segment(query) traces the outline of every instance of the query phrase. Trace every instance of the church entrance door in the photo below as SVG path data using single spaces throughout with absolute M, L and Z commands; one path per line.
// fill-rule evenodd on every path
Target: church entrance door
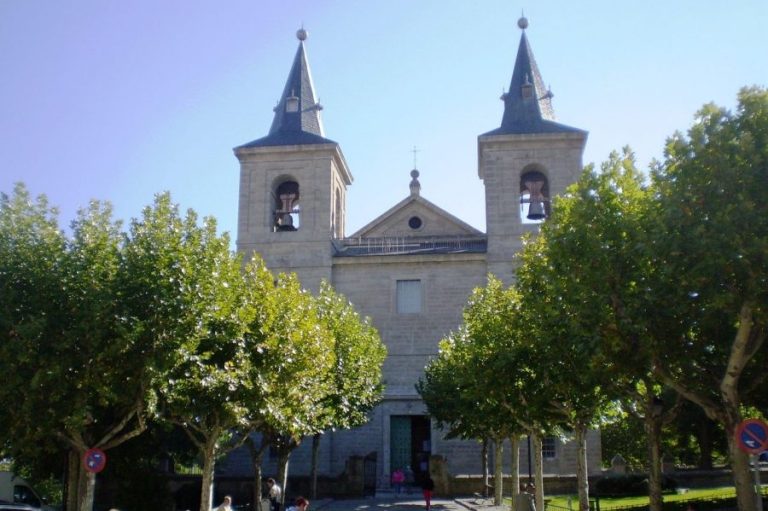
M 431 451 L 431 433 L 430 420 L 428 416 L 391 416 L 390 421 L 390 473 L 398 468 L 403 469 L 406 474 L 406 482 L 412 485 L 420 485 L 421 481 L 429 472 L 429 458 Z

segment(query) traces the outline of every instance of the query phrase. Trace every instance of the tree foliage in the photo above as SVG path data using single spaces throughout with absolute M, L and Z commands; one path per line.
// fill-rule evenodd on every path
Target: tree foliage
M 677 134 L 668 141 L 665 160 L 656 166 L 654 176 L 658 199 L 654 228 L 656 264 L 664 282 L 676 284 L 664 287 L 669 310 L 674 312 L 675 324 L 665 328 L 668 337 L 654 346 L 654 370 L 663 381 L 700 406 L 708 416 L 723 425 L 728 442 L 740 509 L 748 509 L 754 504 L 746 455 L 736 447 L 735 430 L 742 418 L 743 406 L 766 406 L 765 368 L 768 362 L 765 340 L 768 328 L 768 197 L 765 184 L 768 177 L 768 90 L 750 87 L 740 92 L 737 110 L 733 113 L 710 104 L 701 109 L 687 135 Z
M 327 375 L 332 383 L 330 391 L 321 404 L 326 411 L 326 419 L 324 429 L 348 429 L 362 425 L 368 420 L 368 414 L 380 400 L 383 389 L 382 382 L 382 365 L 386 356 L 386 350 L 376 330 L 372 325 L 369 318 L 361 318 L 352 305 L 343 295 L 337 294 L 328 283 L 324 282 L 315 301 L 320 322 L 330 333 L 333 347 L 334 363 Z
M 454 335 L 428 370 L 422 389 L 437 415 L 454 421 L 467 408 L 481 409 L 477 396 L 490 396 L 494 389 L 515 393 L 483 372 L 493 359 L 516 371 L 522 366 L 531 368 L 528 377 L 538 384 L 527 383 L 526 410 L 550 428 L 558 425 L 578 431 L 599 424 L 616 398 L 644 418 L 652 458 L 651 487 L 660 481 L 658 439 L 664 422 L 671 419 L 669 397 L 662 415 L 656 406 L 665 386 L 700 406 L 707 416 L 724 426 L 741 509 L 752 506 L 745 455 L 735 448 L 734 432 L 745 408 L 765 406 L 766 320 L 768 241 L 768 199 L 765 186 L 768 176 L 768 91 L 756 88 L 742 90 L 735 114 L 709 104 L 703 108 L 687 136 L 677 134 L 669 140 L 665 161 L 655 164 L 652 181 L 646 183 L 629 150 L 612 155 L 597 173 L 590 167 L 559 201 L 537 237 L 527 241 L 515 285 L 521 299 L 513 316 L 527 329 L 528 352 L 523 360 L 515 349 L 489 356 L 482 347 L 504 345 L 497 340 L 484 346 L 481 337 L 470 332 L 467 315 L 461 335 Z M 461 369 L 478 377 L 479 382 L 468 382 L 470 393 L 449 376 Z M 476 318 L 490 330 L 501 331 L 495 311 Z M 494 423 L 491 419 L 464 428 L 470 435 Z M 458 395 L 451 403 L 441 402 L 439 394 L 452 390 Z M 580 484 L 581 508 L 588 506 Z M 523 330 L 507 336 L 511 340 Z
M 554 422 L 574 432 L 579 450 L 578 461 L 579 499 L 582 510 L 588 508 L 588 492 L 586 458 L 586 431 L 603 423 L 634 371 L 612 357 L 611 340 L 617 328 L 615 323 L 626 322 L 616 304 L 626 299 L 627 289 L 623 277 L 634 273 L 635 259 L 624 248 L 637 246 L 636 228 L 643 191 L 630 154 L 626 151 L 622 158 L 615 153 L 599 172 L 590 167 L 586 168 L 579 180 L 555 204 L 552 216 L 543 224 L 539 236 L 528 241 L 522 253 L 516 286 L 525 297 L 523 311 L 530 333 L 532 353 L 542 391 L 536 393 L 534 405 L 545 424 Z M 549 411 L 549 419 L 540 412 Z
M 503 439 L 514 432 L 521 433 L 524 428 L 515 418 L 514 412 L 523 409 L 519 405 L 527 379 L 524 366 L 517 366 L 515 372 L 501 372 L 499 354 L 515 348 L 514 344 L 521 339 L 515 329 L 516 324 L 514 310 L 520 304 L 514 290 L 505 288 L 498 279 L 490 275 L 487 287 L 475 289 L 465 309 L 463 327 L 441 340 L 439 355 L 428 364 L 424 375 L 417 384 L 417 390 L 428 407 L 430 414 L 440 426 L 448 429 L 450 436 L 468 439 Z M 515 387 L 517 392 L 506 392 L 508 386 Z
M 152 421 L 167 421 L 183 429 L 200 453 L 205 478 L 200 508 L 206 510 L 215 459 L 247 438 L 251 431 L 260 431 L 269 439 L 286 439 L 289 446 L 327 428 L 350 427 L 363 423 L 381 393 L 381 365 L 385 352 L 376 331 L 326 285 L 317 298 L 302 289 L 295 275 L 272 276 L 258 257 L 243 267 L 239 257 L 230 251 L 228 235 L 218 235 L 214 219 L 200 220 L 191 209 L 183 216 L 168 194 L 160 194 L 125 233 L 112 219 L 110 206 L 95 202 L 73 222 L 70 237 L 60 230 L 55 211 L 42 196 L 34 201 L 20 184 L 12 196 L 2 195 L 0 206 L 0 361 L 7 369 L 0 387 L 0 402 L 19 413 L 5 415 L 0 423 L 4 453 L 33 466 L 42 458 L 58 459 L 63 446 L 69 450 L 69 508 L 90 509 L 95 478 L 82 470 L 81 457 L 89 447 L 109 450 L 142 433 Z
M 250 385 L 245 333 L 248 322 L 249 305 L 244 299 L 240 259 L 229 250 L 229 236 L 217 234 L 215 220 L 207 218 L 200 224 L 196 214 L 190 210 L 183 218 L 167 193 L 157 197 L 152 207 L 145 208 L 141 219 L 133 220 L 126 244 L 124 276 L 128 282 L 125 298 L 132 308 L 130 317 L 136 329 L 149 338 L 160 340 L 153 369 L 160 376 L 154 386 L 160 405 L 160 417 L 182 427 L 199 450 L 203 464 L 201 510 L 207 510 L 215 458 L 240 444 L 249 431 L 248 412 Z
M 130 322 L 123 301 L 113 299 L 123 293 L 120 255 L 123 244 L 118 224 L 112 222 L 110 206 L 95 202 L 86 210 L 81 211 L 72 226 L 72 236 L 68 239 L 59 229 L 55 214 L 43 197 L 33 202 L 24 186 L 18 184 L 12 197 L 3 195 L 0 211 L 0 276 L 2 321 L 0 349 L 0 363 L 8 369 L 0 391 L 0 400 L 19 411 L 2 424 L 3 433 L 12 441 L 11 453 L 22 452 L 27 456 L 57 449 L 56 441 L 63 441 L 78 460 L 88 448 L 110 449 L 140 434 L 146 427 L 146 418 L 153 405 L 151 394 L 151 371 L 146 371 L 148 346 L 137 341 L 137 331 Z M 71 475 L 70 495 L 77 497 L 82 509 L 87 508 L 92 497 L 93 479 L 80 472 Z

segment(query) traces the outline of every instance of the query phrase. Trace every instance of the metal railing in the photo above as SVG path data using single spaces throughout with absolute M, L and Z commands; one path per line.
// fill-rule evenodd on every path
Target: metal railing
M 400 255 L 434 253 L 484 253 L 487 248 L 487 238 L 477 236 L 464 236 L 446 237 L 388 237 L 366 238 L 347 238 L 335 240 L 334 244 L 337 256 Z

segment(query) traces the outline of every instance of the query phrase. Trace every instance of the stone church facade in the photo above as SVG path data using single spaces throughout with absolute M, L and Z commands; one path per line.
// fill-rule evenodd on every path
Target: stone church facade
M 326 433 L 321 444 L 319 474 L 333 477 L 343 473 L 348 459 L 357 456 L 375 460 L 378 487 L 387 487 L 391 470 L 408 465 L 418 474 L 428 469 L 430 456 L 441 455 L 451 475 L 481 473 L 479 443 L 448 439 L 432 422 L 414 387 L 429 360 L 437 355 L 439 340 L 460 325 L 462 311 L 473 288 L 484 285 L 490 272 L 510 284 L 514 277 L 514 255 L 521 249 L 521 235 L 536 230 L 550 210 L 549 198 L 564 191 L 580 174 L 587 132 L 555 122 L 550 93 L 545 88 L 525 32 L 527 21 L 520 19 L 522 33 L 509 90 L 503 97 L 504 110 L 500 126 L 478 137 L 478 174 L 485 187 L 486 232 L 481 232 L 423 197 L 416 169 L 411 172 L 410 194 L 353 234 L 345 233 L 346 197 L 353 180 L 339 143 L 325 137 L 305 49 L 306 31 L 298 31 L 299 45 L 268 135 L 235 148 L 240 165 L 239 211 L 237 247 L 245 256 L 258 252 L 273 272 L 296 272 L 305 288 L 316 291 L 324 279 L 353 303 L 360 314 L 371 317 L 389 351 L 384 366 L 385 393 L 382 403 L 372 411 L 369 423 L 355 430 Z M 575 446 L 549 438 L 545 443 L 545 475 L 575 474 Z M 291 476 L 309 473 L 309 447 L 304 444 L 291 458 Z M 593 431 L 588 438 L 590 472 L 600 471 L 599 435 Z M 523 441 L 521 474 L 527 473 L 525 445 Z

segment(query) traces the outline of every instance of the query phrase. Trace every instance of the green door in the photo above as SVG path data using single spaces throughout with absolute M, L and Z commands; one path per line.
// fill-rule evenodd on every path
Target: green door
M 390 473 L 398 468 L 402 469 L 411 464 L 412 451 L 411 438 L 411 416 L 391 416 L 390 429 Z

